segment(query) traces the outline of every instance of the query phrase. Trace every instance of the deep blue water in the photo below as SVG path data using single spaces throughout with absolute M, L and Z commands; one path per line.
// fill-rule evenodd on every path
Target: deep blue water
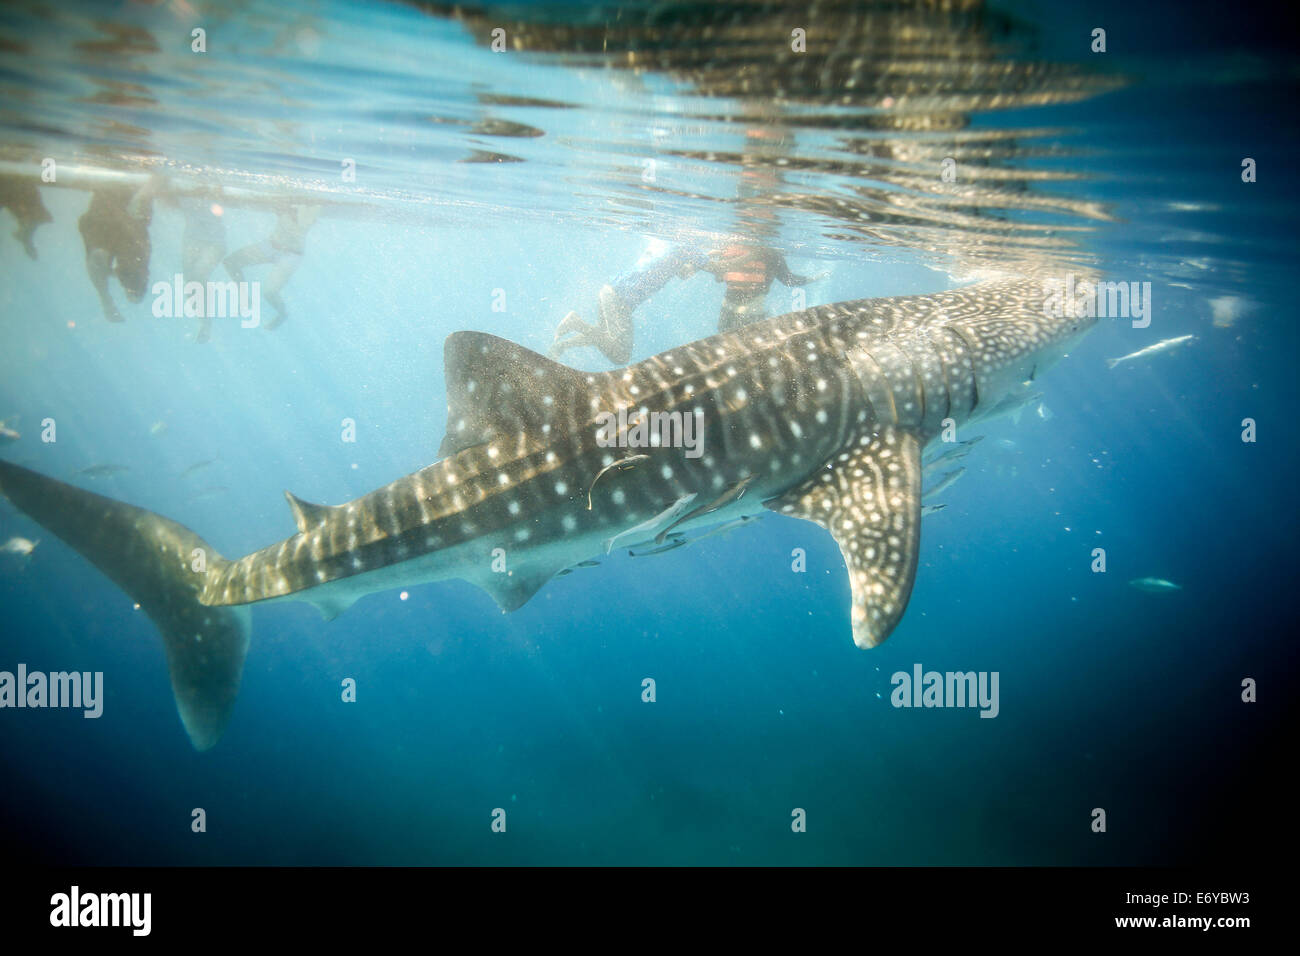
M 1158 16 L 1103 4 L 1113 50 L 1103 69 L 1067 39 L 1094 19 L 994 3 L 1016 15 L 1023 56 L 1073 64 L 1125 82 L 1082 101 L 972 111 L 971 129 L 1027 130 L 1007 167 L 1071 172 L 1027 190 L 1104 211 L 1011 209 L 1008 246 L 1047 219 L 1105 276 L 1153 283 L 1151 328 L 1108 320 L 1037 383 L 1052 414 L 990 423 L 941 513 L 924 519 L 919 578 L 903 623 L 882 647 L 862 652 L 850 641 L 845 563 L 827 532 L 780 516 L 657 558 L 608 560 L 551 582 L 525 607 L 504 617 L 487 594 L 457 580 L 371 595 L 328 625 L 305 603 L 258 608 L 237 708 L 222 741 L 206 754 L 193 751 L 177 718 L 155 629 L 113 583 L 16 509 L 0 503 L 0 535 L 40 541 L 28 561 L 0 553 L 0 669 L 103 671 L 107 697 L 100 720 L 58 710 L 0 710 L 0 848 L 42 862 L 116 864 L 1157 864 L 1252 859 L 1281 825 L 1281 793 L 1270 786 L 1294 679 L 1295 393 L 1295 71 L 1266 24 L 1206 9 L 1163 31 Z M 129 466 L 117 477 L 76 483 L 178 520 L 233 557 L 294 532 L 282 492 L 336 504 L 433 462 L 446 424 L 441 342 L 460 328 L 490 332 L 543 352 L 562 313 L 583 308 L 644 249 L 647 234 L 731 229 L 733 205 L 697 197 L 734 194 L 735 169 L 676 158 L 683 185 L 645 211 L 637 150 L 674 111 L 725 114 L 735 101 L 685 95 L 655 72 L 639 78 L 546 55 L 514 65 L 496 60 L 455 23 L 400 6 L 250 5 L 209 32 L 245 45 L 201 80 L 167 37 L 191 22 L 170 9 L 116 11 L 119 22 L 145 22 L 173 63 L 115 77 L 151 90 L 152 107 L 83 96 L 86 75 L 7 101 L 2 142 L 38 155 L 123 156 L 146 144 L 169 159 L 285 178 L 250 190 L 336 176 L 337 155 L 355 155 L 376 196 L 361 212 L 323 216 L 285 293 L 291 318 L 273 333 L 218 320 L 211 343 L 193 343 L 194 321 L 152 318 L 147 305 L 122 305 L 125 324 L 103 321 L 75 226 L 87 203 L 82 188 L 40 187 L 51 216 L 29 261 L 0 212 L 0 417 L 23 434 L 0 455 L 60 479 L 95 462 Z M 966 281 L 969 248 L 918 226 L 881 240 L 804 211 L 782 209 L 772 240 L 801 271 L 832 274 L 807 288 L 807 304 L 935 291 Z M 635 359 L 712 334 L 723 288 L 699 275 L 669 286 L 639 311 Z M 924 668 L 1000 673 L 1000 713 L 891 707 L 891 674 Z M 493 140 L 414 116 L 477 117 L 469 89 L 571 102 L 573 109 L 499 108 L 494 115 L 545 129 L 545 136 Z M 32 50 L 6 53 L 1 78 L 12 93 L 56 74 L 33 53 L 86 23 L 6 14 L 6 31 L 32 30 Z M 181 217 L 157 202 L 151 227 L 153 279 L 180 271 Z M 266 237 L 270 213 L 236 208 L 227 218 L 230 250 Z M 1109 370 L 1104 360 L 1186 333 L 1194 343 Z M 1126 582 L 1151 575 L 1179 583 L 1177 593 L 1145 594 Z M 1214 324 L 1210 299 L 1241 302 L 1230 327 Z M 312 62 L 277 50 L 312 29 Z M 803 191 L 843 189 L 847 181 L 809 171 Z M 486 147 L 524 162 L 460 163 Z M 704 136 L 736 150 L 736 130 L 723 123 Z M 1242 678 L 1259 681 L 1259 702 L 1241 702 Z M 1258 182 L 1241 182 L 1242 157 L 1258 160 Z M 790 309 L 789 291 L 773 287 L 771 313 Z M 808 832 L 791 833 L 791 809 L 807 810 Z M 343 418 L 358 423 L 355 445 L 338 441 Z M 192 808 L 207 810 L 207 833 L 190 832 Z M 610 368 L 589 351 L 571 356 L 582 368 Z M 1090 572 L 1094 547 L 1107 549 L 1107 573 Z M 1107 833 L 1090 832 L 1094 807 L 1107 809 Z M 357 703 L 340 702 L 345 677 L 358 681 Z M 492 809 L 507 810 L 508 832 L 491 832 Z M 57 442 L 38 440 L 44 418 L 57 421 Z M 807 572 L 791 572 L 793 548 L 807 550 Z M 1258 441 L 1241 441 L 1242 419 L 1257 421 Z M 644 677 L 657 681 L 656 703 L 641 702 Z

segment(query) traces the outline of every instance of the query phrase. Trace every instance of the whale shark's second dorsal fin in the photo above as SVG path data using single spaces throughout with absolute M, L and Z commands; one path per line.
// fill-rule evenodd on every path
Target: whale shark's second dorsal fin
M 448 411 L 447 431 L 439 451 L 441 457 L 503 437 L 524 434 L 541 436 L 551 431 L 547 426 L 586 421 L 592 413 L 590 399 L 596 385 L 605 373 L 582 373 L 507 340 L 486 333 L 460 331 L 448 336 L 444 348 Z
M 913 433 L 890 425 L 858 439 L 858 443 L 838 454 L 810 478 L 765 505 L 773 511 L 813 521 L 830 531 L 840 548 L 848 569 L 852 597 L 851 618 L 854 642 L 861 648 L 875 647 L 886 639 L 901 619 L 913 587 L 919 551 L 921 467 L 919 441 Z
M 299 531 L 304 534 L 324 521 L 327 514 L 334 506 L 314 504 L 301 499 L 286 490 L 284 493 L 292 512 Z

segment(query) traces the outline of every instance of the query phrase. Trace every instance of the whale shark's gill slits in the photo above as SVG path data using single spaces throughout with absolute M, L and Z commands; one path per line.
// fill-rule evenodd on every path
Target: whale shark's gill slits
M 867 404 L 871 407 L 874 419 L 881 424 L 893 424 L 899 422 L 899 411 L 896 405 L 894 391 L 890 386 L 888 379 L 873 352 L 863 348 L 851 350 L 848 356 L 850 366 L 853 370 L 864 393 Z
M 946 408 L 943 418 L 959 419 L 969 414 L 975 403 L 975 376 L 969 350 L 961 336 L 952 329 L 942 327 L 932 330 L 931 345 L 938 364 L 941 386 L 946 396 Z
M 824 481 L 825 470 L 765 505 L 773 511 L 813 521 L 830 531 L 840 548 L 848 568 L 852 598 L 851 617 L 854 642 L 861 648 L 875 647 L 889 636 L 904 612 L 912 590 L 919 552 L 921 449 L 914 433 L 888 425 L 875 433 L 862 436 L 861 441 L 827 466 L 832 480 Z
M 980 370 L 978 365 L 979 343 L 975 336 L 956 325 L 949 325 L 944 328 L 960 343 L 961 355 L 965 362 L 965 366 L 962 370 L 962 375 L 969 374 L 969 408 L 968 413 L 979 407 L 980 402 L 979 387 Z M 960 396 L 964 393 L 959 389 L 955 394 Z

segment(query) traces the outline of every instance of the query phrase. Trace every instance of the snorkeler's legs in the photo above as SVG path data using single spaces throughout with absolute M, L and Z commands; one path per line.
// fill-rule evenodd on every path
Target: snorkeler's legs
M 634 331 L 630 312 L 614 290 L 608 284 L 599 291 L 599 322 L 595 325 L 589 325 L 581 320 L 575 311 L 566 315 L 557 328 L 554 343 L 548 353 L 551 358 L 558 359 L 568 349 L 588 346 L 598 348 L 612 364 L 624 365 L 630 360 Z M 573 336 L 561 342 L 566 333 Z
M 276 311 L 276 315 L 269 321 L 263 323 L 263 327 L 268 330 L 274 329 L 284 322 L 288 317 L 286 308 L 280 292 L 300 265 L 303 256 L 297 254 L 282 252 L 278 252 L 278 257 L 269 275 L 262 288 L 262 294 Z
M 183 244 L 182 253 L 182 272 L 187 282 L 196 281 L 206 285 L 215 269 L 222 261 L 225 251 L 224 243 L 208 241 L 191 240 Z M 209 341 L 211 336 L 211 316 L 204 314 L 199 321 L 199 327 L 195 340 L 197 344 Z
M 36 224 L 28 223 L 21 223 L 19 228 L 13 233 L 13 237 L 21 243 L 28 257 L 33 260 L 38 259 L 38 254 L 33 239 Z
M 107 281 L 112 267 L 112 260 L 108 251 L 98 247 L 87 254 L 86 265 L 88 274 L 99 297 L 105 317 L 109 322 L 124 322 L 123 318 L 112 299 L 108 289 Z
M 717 331 L 721 333 L 733 330 L 742 326 L 766 319 L 766 293 L 747 297 L 729 295 L 725 297 L 719 316 Z
M 237 250 L 225 259 L 224 263 L 227 273 L 237 282 L 244 282 L 243 270 L 249 266 L 265 264 L 276 260 L 279 254 L 271 245 L 269 241 L 264 240 Z
M 548 351 L 548 356 L 554 360 L 560 360 L 563 353 L 571 348 L 587 345 L 586 336 L 593 328 L 580 319 L 576 311 L 570 311 L 561 321 L 557 327 L 552 345 Z M 572 336 L 568 340 L 562 341 L 565 336 Z
M 632 349 L 634 328 L 630 311 L 624 302 L 610 286 L 606 285 L 600 291 L 598 296 L 599 308 L 599 324 L 593 336 L 595 340 L 593 344 L 615 365 L 625 365 L 630 359 Z

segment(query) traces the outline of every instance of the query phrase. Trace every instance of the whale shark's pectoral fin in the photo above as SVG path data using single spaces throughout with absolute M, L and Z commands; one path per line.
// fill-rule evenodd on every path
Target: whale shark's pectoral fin
M 776 512 L 810 520 L 829 530 L 840 548 L 848 568 L 852 599 L 851 618 L 854 642 L 861 648 L 871 648 L 883 642 L 901 619 L 913 587 L 919 551 L 921 447 L 915 435 L 893 426 L 859 439 L 859 444 L 841 453 L 808 480 L 765 504 Z

